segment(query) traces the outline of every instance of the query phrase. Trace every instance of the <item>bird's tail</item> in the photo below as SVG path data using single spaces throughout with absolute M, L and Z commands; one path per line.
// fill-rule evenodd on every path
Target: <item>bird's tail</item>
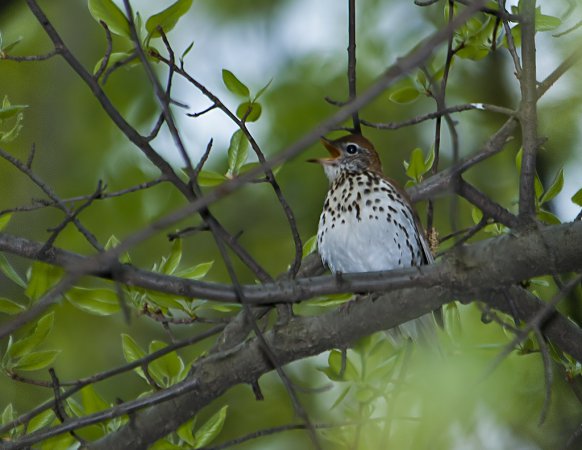
M 432 314 L 427 314 L 416 319 L 410 321 L 388 330 L 386 332 L 393 345 L 400 347 L 402 342 L 410 339 L 414 342 L 418 342 L 430 348 L 433 347 L 439 348 L 437 330 L 437 323 Z

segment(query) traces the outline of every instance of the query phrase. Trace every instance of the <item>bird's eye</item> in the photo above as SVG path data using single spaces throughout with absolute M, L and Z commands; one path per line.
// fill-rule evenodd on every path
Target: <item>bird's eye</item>
M 346 152 L 351 155 L 356 154 L 358 150 L 358 147 L 354 144 L 348 144 L 346 147 Z

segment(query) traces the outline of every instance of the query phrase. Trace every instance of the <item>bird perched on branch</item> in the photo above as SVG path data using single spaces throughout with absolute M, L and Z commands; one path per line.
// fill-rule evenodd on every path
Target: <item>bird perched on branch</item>
M 321 164 L 330 184 L 319 223 L 317 238 L 319 252 L 323 262 L 335 274 L 360 272 L 381 271 L 433 263 L 433 257 L 425 235 L 408 197 L 393 181 L 383 175 L 380 159 L 372 143 L 361 135 L 349 135 L 333 141 L 322 138 L 322 143 L 330 153 L 331 157 L 312 160 Z M 421 338 L 431 340 L 435 334 L 435 322 L 431 315 L 426 315 L 400 326 L 397 332 L 412 339 Z

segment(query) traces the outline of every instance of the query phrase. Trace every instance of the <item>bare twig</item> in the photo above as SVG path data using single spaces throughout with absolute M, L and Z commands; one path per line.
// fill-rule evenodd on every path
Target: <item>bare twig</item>
M 94 76 L 97 81 L 103 74 L 108 65 L 112 51 L 112 39 L 111 32 L 108 27 L 106 23 L 101 19 L 99 22 L 103 28 L 105 32 L 107 44 L 105 54 L 97 71 Z
M 348 68 L 347 72 L 349 91 L 349 101 L 352 101 L 357 95 L 356 70 L 356 0 L 348 0 L 348 42 L 349 40 L 348 49 Z M 361 128 L 359 115 L 357 109 L 352 115 L 353 129 L 356 134 L 361 134 Z
M 519 78 L 522 98 L 520 108 L 520 120 L 522 132 L 523 154 L 521 165 L 519 200 L 519 218 L 523 225 L 532 221 L 535 215 L 535 202 L 534 181 L 536 170 L 536 154 L 539 143 L 537 133 L 537 95 L 535 33 L 535 0 L 524 0 L 521 4 L 523 13 L 522 24 L 522 49 L 523 71 Z

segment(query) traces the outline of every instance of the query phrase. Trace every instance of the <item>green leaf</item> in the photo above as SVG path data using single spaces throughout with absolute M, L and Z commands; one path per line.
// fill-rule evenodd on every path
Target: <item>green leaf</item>
M 124 357 L 127 362 L 132 362 L 142 358 L 146 356 L 145 352 L 135 341 L 132 337 L 127 334 L 122 334 L 122 349 Z M 143 371 L 140 366 L 133 369 L 137 374 L 147 382 L 149 382 Z
M 474 223 L 475 224 L 479 223 L 482 219 L 483 218 L 483 214 L 481 210 L 476 207 L 472 207 L 471 216 L 472 214 L 472 219 Z
M 540 205 L 550 201 L 558 195 L 561 191 L 563 189 L 564 181 L 563 169 L 560 169 L 550 186 L 542 196 L 540 200 Z
M 331 294 L 318 297 L 310 301 L 309 304 L 310 306 L 321 307 L 328 307 L 339 306 L 351 300 L 353 295 L 350 293 L 346 293 L 344 294 Z
M 21 36 L 14 41 L 4 46 L 3 43 L 0 46 L 0 53 L 8 54 L 7 53 L 11 50 L 23 40 L 23 37 Z
M 541 32 L 554 30 L 562 24 L 562 21 L 557 17 L 542 14 L 541 7 L 537 7 L 535 17 L 535 30 Z
M 194 436 L 195 442 L 195 448 L 200 448 L 206 446 L 214 440 L 220 433 L 223 427 L 226 417 L 228 405 L 225 405 L 207 421 L 196 431 Z
M 116 5 L 112 0 L 89 0 L 88 3 L 89 10 L 94 19 L 98 22 L 102 21 L 106 23 L 110 31 L 113 33 L 130 39 L 131 37 L 129 25 L 129 21 L 121 10 Z
M 21 371 L 33 371 L 42 369 L 52 364 L 56 357 L 60 352 L 60 350 L 45 350 L 36 352 L 28 353 L 18 360 L 12 367 L 13 369 Z
M 184 51 L 180 57 L 179 59 L 182 63 L 184 59 L 191 50 L 193 48 L 194 42 L 193 40 L 189 45 Z
M 317 250 L 317 234 L 311 237 L 304 242 L 303 247 L 302 256 L 303 258 Z
M 230 176 L 237 174 L 248 158 L 248 139 L 241 130 L 237 130 L 231 137 L 228 152 L 228 168 L 227 175 Z
M 537 211 L 537 217 L 542 221 L 548 224 L 552 225 L 556 225 L 561 223 L 560 219 L 557 216 L 550 212 L 542 209 L 541 209 Z
M 150 17 L 146 22 L 146 29 L 151 37 L 159 37 L 162 35 L 157 28 L 161 28 L 166 33 L 173 29 L 181 17 L 188 12 L 192 5 L 192 0 L 179 0 L 164 10 Z
M 136 360 L 140 359 L 146 356 L 145 352 L 135 341 L 130 335 L 126 334 L 122 334 L 122 348 L 125 360 L 128 362 L 132 362 Z
M 82 402 L 85 414 L 90 414 L 98 412 L 109 408 L 110 405 L 101 397 L 97 393 L 93 385 L 88 385 L 81 389 L 81 394 Z
M 152 445 L 148 446 L 148 450 L 184 450 L 185 448 L 184 446 L 178 445 L 175 444 L 170 441 L 169 438 L 164 438 L 157 441 Z
M 581 188 L 571 197 L 571 201 L 577 205 L 580 206 L 582 206 L 582 188 Z
M 191 447 L 194 447 L 195 443 L 193 433 L 193 429 L 196 422 L 197 418 L 196 416 L 190 420 L 179 427 L 176 432 L 179 438 Z
M 10 142 L 14 140 L 18 137 L 23 126 L 22 127 L 23 113 L 18 113 L 16 117 L 16 121 L 11 129 L 7 131 L 0 131 L 0 142 Z
M 328 356 L 328 367 L 318 369 L 327 375 L 330 380 L 335 381 L 354 381 L 360 379 L 357 370 L 349 358 L 346 358 L 346 366 L 345 371 L 342 377 L 340 376 L 342 361 L 342 355 L 339 350 L 333 349 Z
M 183 278 L 191 279 L 195 280 L 203 278 L 209 272 L 213 265 L 214 261 L 210 261 L 208 262 L 199 264 L 183 270 L 176 273 L 175 276 Z
M 270 79 L 267 84 L 260 89 L 255 96 L 253 100 L 253 102 L 256 102 L 263 94 L 268 88 L 272 82 L 273 80 L 274 79 Z
M 0 252 L 0 271 L 8 278 L 23 289 L 26 288 L 26 283 L 18 274 L 15 270 L 10 264 L 6 258 L 3 253 Z
M 10 105 L 8 106 L 3 106 L 0 110 L 0 120 L 4 120 L 17 115 L 17 114 L 21 112 L 25 109 L 29 107 L 28 105 Z
M 165 262 L 161 265 L 160 269 L 161 273 L 168 274 L 173 274 L 179 265 L 182 257 L 182 243 L 181 239 L 174 239 L 172 247 L 170 254 Z
M 163 312 L 167 312 L 167 310 L 171 308 L 178 309 L 182 309 L 182 304 L 180 303 L 181 297 L 176 296 L 171 294 L 155 292 L 150 292 L 147 296 L 148 302 L 152 303 L 161 308 Z
M 16 418 L 16 412 L 13 407 L 11 402 L 5 408 L 2 413 L 1 417 L 1 421 L 2 425 L 6 424 L 12 421 Z
M 406 175 L 417 182 L 421 181 L 422 177 L 426 170 L 425 165 L 425 159 L 422 150 L 419 148 L 414 148 L 411 154 L 410 160 L 406 169 Z
M 536 172 L 534 179 L 534 184 L 535 198 L 537 202 L 541 197 L 544 191 L 543 185 L 537 173 Z
M 28 422 L 27 429 L 27 433 L 31 433 L 51 424 L 56 417 L 52 410 L 46 410 L 33 418 Z
M 392 92 L 389 96 L 389 100 L 395 103 L 400 104 L 405 104 L 410 103 L 414 101 L 419 97 L 420 93 L 417 88 L 412 87 L 408 86 L 396 90 Z
M 35 261 L 31 267 L 28 278 L 29 281 L 24 294 L 31 300 L 37 300 L 43 296 L 46 292 L 58 282 L 64 273 L 63 269 L 55 266 L 52 266 L 43 262 Z
M 240 104 L 237 109 L 236 114 L 241 120 L 244 118 L 246 122 L 253 122 L 257 121 L 260 117 L 262 112 L 262 108 L 261 104 L 253 102 L 248 101 Z
M 182 360 L 175 351 L 173 351 L 151 362 L 148 367 L 151 373 L 159 384 L 165 387 L 169 386 L 177 381 L 184 368 L 184 364 Z M 150 343 L 149 352 L 150 354 L 167 347 L 167 344 L 161 341 L 155 340 Z
M 486 47 L 481 44 L 475 43 L 466 43 L 462 48 L 455 53 L 455 55 L 461 58 L 466 59 L 477 61 L 484 58 L 488 55 L 490 51 L 489 47 Z
M 105 250 L 109 250 L 118 246 L 121 242 L 115 235 L 111 235 L 105 245 Z M 120 262 L 124 263 L 125 264 L 131 263 L 131 259 L 129 254 L 128 252 L 124 252 L 120 257 Z
M 0 217 L 0 231 L 2 231 L 7 225 L 11 219 L 13 214 L 12 213 L 8 213 L 1 216 Z
M 239 80 L 233 73 L 226 69 L 222 69 L 222 76 L 223 82 L 229 91 L 239 96 L 248 98 L 250 94 L 248 87 Z
M 65 298 L 73 305 L 81 310 L 95 315 L 106 316 L 119 312 L 120 307 L 118 295 L 114 290 L 103 288 L 89 288 L 73 287 L 65 294 Z
M 16 360 L 33 351 L 37 347 L 44 342 L 46 338 L 52 329 L 54 324 L 54 311 L 42 317 L 36 324 L 32 331 L 25 337 L 13 343 L 7 350 L 7 354 L 12 360 Z
M 3 297 L 0 297 L 0 313 L 12 315 L 16 314 L 23 311 L 25 307 L 13 301 Z
M 221 184 L 228 179 L 225 175 L 213 171 L 207 170 L 203 170 L 199 172 L 197 180 L 199 185 L 205 187 L 213 187 Z
M 521 45 L 521 25 L 517 25 L 511 28 L 511 35 L 513 39 L 514 45 L 518 49 Z M 502 45 L 507 48 L 508 46 L 508 40 L 506 35 L 505 35 L 502 42 Z

